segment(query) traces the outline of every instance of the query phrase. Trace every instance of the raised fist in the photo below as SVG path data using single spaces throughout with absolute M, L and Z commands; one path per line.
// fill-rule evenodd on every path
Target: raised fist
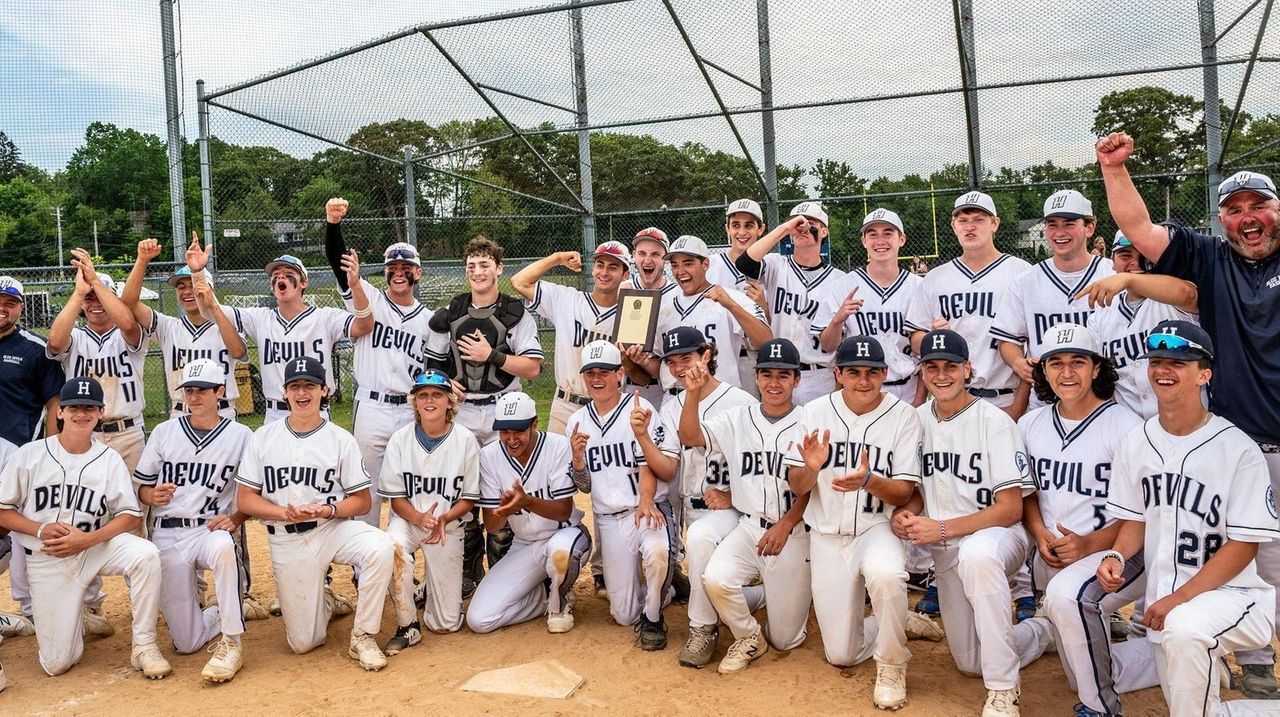
M 1096 155 L 1100 165 L 1105 167 L 1112 166 L 1122 166 L 1134 151 L 1134 140 L 1124 132 L 1113 132 L 1098 140 L 1095 146 Z
M 339 197 L 335 197 L 328 200 L 325 207 L 326 217 L 327 222 L 335 224 L 341 222 L 348 212 L 349 206 L 349 202 L 343 198 Z

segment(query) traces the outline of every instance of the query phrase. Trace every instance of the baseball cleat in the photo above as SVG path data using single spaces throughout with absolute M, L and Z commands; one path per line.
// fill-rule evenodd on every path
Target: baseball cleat
M 1018 717 L 1020 713 L 1019 703 L 1020 697 L 1020 688 L 1016 688 L 1005 690 L 988 690 L 988 695 L 982 713 L 982 717 Z
M 930 585 L 926 590 L 924 594 L 916 604 L 914 610 L 915 612 L 935 617 L 940 616 L 940 610 L 938 597 L 938 593 L 936 585 Z
M 683 666 L 699 669 L 709 663 L 715 650 L 718 639 L 718 626 L 705 627 L 690 625 L 689 634 L 685 644 L 678 658 L 679 664 Z
M 384 652 L 388 656 L 396 655 L 412 646 L 420 644 L 422 639 L 421 629 L 419 622 L 415 621 L 409 625 L 398 627 L 395 633 L 387 642 L 384 648 Z
M 427 584 L 425 580 L 420 582 L 414 578 L 414 600 L 416 608 L 420 611 L 425 608 L 426 600 Z
M 1273 665 L 1241 665 L 1241 690 L 1245 696 L 1251 699 L 1260 699 L 1271 700 L 1280 699 L 1280 692 L 1277 688 L 1277 684 Z
M 873 703 L 876 708 L 884 710 L 897 710 L 904 706 L 907 700 L 906 679 L 906 667 L 877 663 L 876 680 L 873 695 Z
M 1018 598 L 1014 601 L 1015 612 L 1014 617 L 1014 623 L 1017 624 L 1036 616 L 1037 612 L 1037 606 L 1036 599 L 1032 596 L 1027 596 Z
M 597 574 L 593 576 L 594 588 L 596 596 L 601 599 L 608 599 L 606 584 L 603 574 Z
M 674 602 L 681 604 L 687 604 L 689 600 L 691 592 L 691 587 L 689 578 L 685 574 L 682 569 L 677 568 L 672 581 L 672 587 L 674 591 Z
M 271 617 L 271 613 L 268 609 L 263 607 L 257 599 L 251 596 L 246 595 L 242 603 L 242 614 L 245 620 L 263 620 Z
M 942 641 L 945 635 L 942 627 L 929 617 L 919 613 L 908 611 L 906 616 L 905 629 L 906 636 L 910 639 L 921 639 L 931 641 Z
M 912 572 L 908 574 L 907 586 L 909 590 L 920 592 L 926 591 L 933 583 L 933 575 L 932 571 L 918 573 Z
M 207 681 L 218 683 L 230 681 L 242 667 L 243 661 L 242 645 L 240 641 L 235 641 L 223 635 L 218 641 L 210 646 L 209 651 L 214 653 L 202 670 L 202 678 Z
M 330 612 L 330 620 L 336 619 L 351 614 L 354 608 L 348 599 L 335 593 L 330 586 L 326 586 L 324 599 L 326 606 Z
M 1218 657 L 1219 681 L 1221 689 L 1228 690 L 1235 690 L 1239 688 L 1235 674 L 1231 670 L 1230 666 L 1224 657 Z
M 1105 713 L 1093 710 L 1082 703 L 1076 703 L 1073 709 L 1073 717 L 1106 717 Z
M 464 576 L 462 583 L 462 596 L 464 600 L 470 598 L 474 593 L 477 586 L 477 582 L 471 578 Z M 424 606 L 425 604 L 425 592 L 424 594 Z
M 269 613 L 273 616 L 279 616 L 282 614 L 282 610 L 278 596 L 273 598 L 268 609 Z
M 721 674 L 728 674 L 742 671 L 753 661 L 767 653 L 769 649 L 762 630 L 758 630 L 753 635 L 735 640 L 731 645 L 727 653 L 720 663 L 717 670 Z
M 561 634 L 569 632 L 574 626 L 575 622 L 573 614 L 569 608 L 564 611 L 559 613 L 548 613 L 547 618 L 547 629 L 549 633 L 556 634 Z
M 376 671 L 385 667 L 387 662 L 386 657 L 377 645 L 373 637 L 367 634 L 352 634 L 349 650 L 349 657 L 358 661 L 362 668 L 368 671 Z
M 130 662 L 133 668 L 142 672 L 149 679 L 159 679 L 171 674 L 172 670 L 170 663 L 164 658 L 155 643 L 144 645 L 135 645 L 132 650 Z
M 35 634 L 34 625 L 30 620 L 20 615 L 4 612 L 0 612 L 0 637 L 21 637 L 30 636 Z
M 88 636 L 97 637 L 108 637 L 114 634 L 114 627 L 101 615 L 89 608 L 85 608 L 83 611 L 84 633 Z
M 667 645 L 667 631 L 664 619 L 660 616 L 659 621 L 652 621 L 642 614 L 636 628 L 639 644 L 642 650 L 649 651 L 657 651 L 665 649 Z
M 1109 632 L 1112 641 L 1121 641 L 1125 640 L 1130 636 L 1129 625 L 1129 620 L 1125 618 L 1117 611 L 1109 615 Z

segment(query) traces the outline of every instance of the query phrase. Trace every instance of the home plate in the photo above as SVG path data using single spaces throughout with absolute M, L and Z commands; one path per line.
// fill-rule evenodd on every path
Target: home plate
M 458 688 L 463 691 L 503 694 L 560 699 L 567 699 L 583 683 L 584 678 L 571 670 L 556 659 L 533 662 L 477 673 Z

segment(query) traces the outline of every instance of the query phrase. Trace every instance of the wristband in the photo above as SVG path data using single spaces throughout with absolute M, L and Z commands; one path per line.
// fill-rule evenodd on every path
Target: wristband
M 492 364 L 500 368 L 502 367 L 507 358 L 507 354 L 495 348 L 493 348 L 487 360 L 487 362 Z
M 943 548 L 947 547 L 947 533 L 945 523 L 944 521 L 940 522 L 939 521 L 940 541 Z
M 1122 553 L 1116 550 L 1109 550 L 1104 552 L 1101 560 L 1104 561 L 1108 558 L 1115 558 L 1119 563 L 1122 570 L 1125 568 L 1126 561 Z
M 863 490 L 867 487 L 874 477 L 874 472 L 869 470 L 866 477 L 858 490 Z
M 51 523 L 42 523 L 38 528 L 37 532 L 36 532 L 35 536 L 38 540 L 42 540 L 42 531 Z
M 366 305 L 363 309 L 353 309 L 353 315 L 357 318 L 364 318 L 368 317 L 372 315 L 373 311 L 371 303 Z
M 336 518 L 337 513 L 336 504 L 330 504 L 331 512 L 330 519 Z

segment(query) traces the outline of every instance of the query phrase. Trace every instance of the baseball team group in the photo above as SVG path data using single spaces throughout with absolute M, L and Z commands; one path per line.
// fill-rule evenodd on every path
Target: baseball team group
M 324 643 L 329 620 L 353 613 L 349 656 L 370 671 L 434 633 L 485 632 L 541 618 L 551 634 L 574 628 L 575 581 L 589 564 L 596 594 L 645 651 L 667 647 L 665 612 L 672 601 L 687 605 L 688 637 L 677 658 L 683 667 L 707 667 L 725 642 L 718 673 L 740 673 L 764 653 L 801 646 L 812 608 L 826 661 L 841 668 L 875 660 L 874 707 L 894 711 L 906 705 L 911 639 L 946 640 L 957 670 L 987 687 L 983 716 L 1019 715 L 1020 667 L 1056 651 L 1081 716 L 1122 714 L 1124 693 L 1160 685 L 1170 715 L 1280 714 L 1274 665 L 1280 546 L 1275 492 L 1280 474 L 1280 204 L 1272 179 L 1241 171 L 1217 187 L 1222 238 L 1152 219 L 1125 167 L 1133 139 L 1113 132 L 1095 145 L 1110 214 L 1118 227 L 1108 258 L 1089 253 L 1099 220 L 1087 197 L 1065 188 L 1043 202 L 1047 258 L 1034 266 L 994 246 L 1000 218 L 993 198 L 975 189 L 956 198 L 949 222 L 962 253 L 919 277 L 903 268 L 904 225 L 890 207 L 871 210 L 860 228 L 867 263 L 843 272 L 824 257 L 829 220 L 820 203 L 806 200 L 770 230 L 756 201 L 741 198 L 725 207 L 726 251 L 712 253 L 701 238 L 642 228 L 632 240 L 545 256 L 509 277 L 514 296 L 499 291 L 504 249 L 479 236 L 463 252 L 468 291 L 433 309 L 415 297 L 424 267 L 415 246 L 397 242 L 384 251 L 383 289 L 367 282 L 341 234 L 347 201 L 328 200 L 325 250 L 346 309 L 308 305 L 309 268 L 288 254 L 266 265 L 275 308 L 220 306 L 197 238 L 172 277 L 181 315 L 167 316 L 139 301 L 144 277 L 162 247 L 147 239 L 123 288 L 95 270 L 89 253 L 74 249 L 75 287 L 44 338 L 22 327 L 23 285 L 0 275 L 0 549 L 21 614 L 0 614 L 0 635 L 36 637 L 42 669 L 59 676 L 80 661 L 86 635 L 109 635 L 101 575 L 125 575 L 132 615 L 132 667 L 155 679 L 172 672 L 164 653 L 212 652 L 202 678 L 228 682 L 243 667 L 245 621 L 281 615 L 289 648 L 302 654 Z M 237 422 L 235 364 L 249 359 L 248 340 L 255 344 L 267 416 L 256 432 Z M 334 344 L 354 343 L 354 409 L 351 431 L 328 421 Z M 162 351 L 171 416 L 143 432 L 143 359 L 153 339 Z M 543 370 L 536 315 L 553 326 L 556 389 L 546 427 L 521 383 Z M 267 608 L 250 594 L 245 521 L 264 525 L 276 588 Z M 658 306 L 653 345 L 615 341 L 618 315 L 642 315 L 648 301 Z M 333 563 L 352 566 L 355 604 L 331 588 Z M 592 276 L 586 292 L 545 277 L 560 267 Z M 1221 701 L 1220 688 L 1239 678 L 1246 700 Z M 172 644 L 156 642 L 161 614 Z M 573 499 L 589 495 L 589 521 Z M 396 625 L 382 625 L 388 596 Z

